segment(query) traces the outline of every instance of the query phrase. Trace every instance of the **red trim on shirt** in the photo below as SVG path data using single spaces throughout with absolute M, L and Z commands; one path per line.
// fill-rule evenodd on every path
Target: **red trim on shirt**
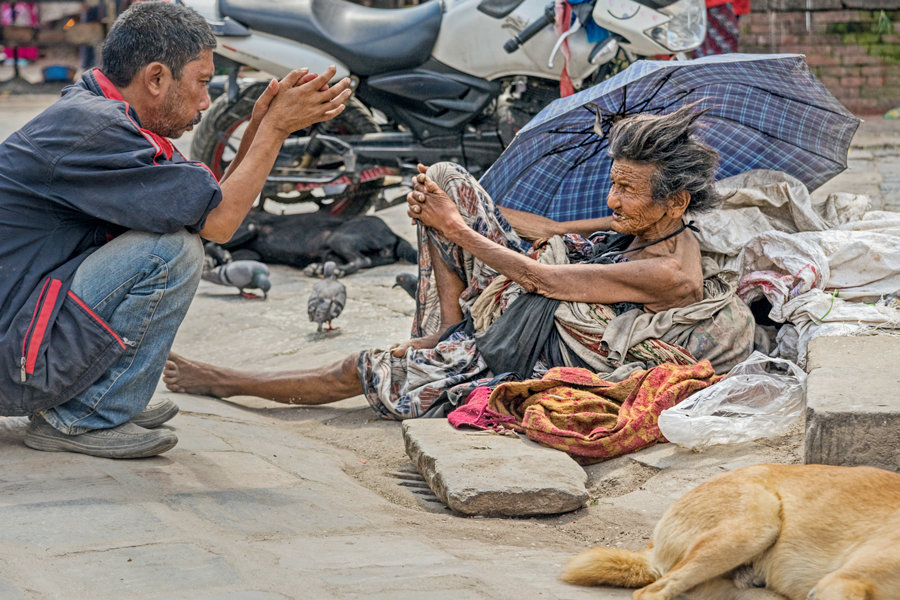
M 178 153 L 185 161 L 189 162 L 194 165 L 202 167 L 209 172 L 213 179 L 218 183 L 219 183 L 218 177 L 215 174 L 206 164 L 200 161 L 191 161 L 176 147 L 175 147 L 173 143 L 173 150 Z
M 46 297 L 41 305 L 36 324 L 29 343 L 25 368 L 27 374 L 33 374 L 39 352 L 39 349 L 51 317 L 61 285 L 61 281 L 56 279 L 51 279 L 49 288 Z
M 124 101 L 124 98 L 116 87 L 102 72 L 99 68 L 92 69 L 92 74 L 97 82 L 106 98 L 120 101 Z
M 102 326 L 111 334 L 123 349 L 125 349 L 125 344 L 118 334 L 102 319 L 93 311 L 75 294 L 70 290 L 68 292 L 68 296 L 87 312 Z
M 148 141 L 152 143 L 157 150 L 157 155 L 162 154 L 165 156 L 166 160 L 171 160 L 174 152 L 174 147 L 170 140 L 153 132 L 140 127 L 140 131 Z
M 168 139 L 144 128 L 138 126 L 136 122 L 128 115 L 145 139 L 149 141 L 156 151 L 155 157 L 161 154 L 168 160 L 171 160 L 174 152 L 174 146 Z M 109 99 L 126 102 L 126 115 L 130 107 L 114 84 L 105 76 L 99 68 L 93 68 L 92 73 L 105 97 Z
M 36 318 L 37 318 L 43 297 L 50 282 L 49 278 L 44 281 L 44 284 L 38 297 L 37 303 L 36 303 L 32 318 L 26 330 L 25 336 L 23 337 L 22 356 L 25 357 L 27 353 L 27 344 L 29 337 L 29 333 L 34 325 Z
M 198 161 L 193 161 L 193 164 L 200 166 L 206 169 L 214 180 L 218 183 L 218 179 L 215 174 L 205 163 Z

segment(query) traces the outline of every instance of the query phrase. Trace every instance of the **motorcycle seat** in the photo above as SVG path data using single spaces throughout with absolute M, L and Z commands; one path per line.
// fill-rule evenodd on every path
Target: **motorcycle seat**
M 345 64 L 353 74 L 364 76 L 416 67 L 429 59 L 440 29 L 442 12 L 440 0 L 429 0 L 412 8 L 392 9 L 369 8 L 343 0 L 218 0 L 220 13 L 254 30 L 292 40 L 320 49 Z

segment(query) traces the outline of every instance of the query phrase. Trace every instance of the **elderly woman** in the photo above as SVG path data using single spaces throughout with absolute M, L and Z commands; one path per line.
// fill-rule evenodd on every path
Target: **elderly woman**
M 612 185 L 607 200 L 612 217 L 560 223 L 530 214 L 496 207 L 477 181 L 458 165 L 446 163 L 420 169 L 408 198 L 408 214 L 419 223 L 420 254 L 418 299 L 412 339 L 387 350 L 362 351 L 326 368 L 280 373 L 242 372 L 191 361 L 172 354 L 163 377 L 170 390 L 224 397 L 249 394 L 291 404 L 324 404 L 364 393 L 374 409 L 383 416 L 400 419 L 420 416 L 457 386 L 542 375 L 552 366 L 582 366 L 617 381 L 633 370 L 667 362 L 690 364 L 705 358 L 721 373 L 752 352 L 754 323 L 748 308 L 734 295 L 735 277 L 703 265 L 697 240 L 682 217 L 714 208 L 721 201 L 713 187 L 717 153 L 692 135 L 699 115 L 687 107 L 666 116 L 640 115 L 621 120 L 612 129 L 609 140 Z

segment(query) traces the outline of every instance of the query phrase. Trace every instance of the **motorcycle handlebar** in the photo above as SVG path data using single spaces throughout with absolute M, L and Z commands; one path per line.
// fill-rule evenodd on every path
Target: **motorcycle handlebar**
M 507 53 L 512 53 L 546 27 L 555 22 L 555 4 L 551 2 L 546 8 L 542 17 L 529 25 L 517 35 L 505 42 L 504 49 Z

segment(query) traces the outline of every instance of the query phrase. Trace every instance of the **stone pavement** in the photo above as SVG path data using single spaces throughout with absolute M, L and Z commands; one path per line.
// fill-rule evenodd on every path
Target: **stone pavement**
M 9 600 L 20 598 L 165 598 L 265 600 L 280 598 L 505 598 L 510 586 L 529 598 L 597 598 L 588 590 L 570 589 L 554 579 L 561 561 L 569 552 L 547 551 L 525 533 L 514 543 L 497 543 L 480 533 L 479 522 L 401 508 L 360 485 L 345 471 L 359 459 L 350 453 L 304 437 L 295 423 L 218 404 L 185 398 L 181 403 L 186 412 L 172 424 L 182 440 L 176 449 L 158 458 L 133 461 L 113 461 L 73 455 L 31 452 L 20 444 L 24 426 L 20 419 L 0 420 L 4 465 L 0 481 L 0 513 L 4 529 L 0 545 L 0 597 Z M 433 528 L 422 522 L 431 517 L 453 522 L 447 535 L 432 539 Z M 605 597 L 628 597 L 617 593 Z
M 0 599 L 205 599 L 244 600 L 302 599 L 509 598 L 626 599 L 630 591 L 576 588 L 555 579 L 566 557 L 597 543 L 637 548 L 645 544 L 654 522 L 678 496 L 717 472 L 759 462 L 801 462 L 803 453 L 801 428 L 776 439 L 694 453 L 666 444 L 585 469 L 586 507 L 563 515 L 514 519 L 468 517 L 446 510 L 406 455 L 401 424 L 378 420 L 361 397 L 321 407 L 285 406 L 247 397 L 224 401 L 168 393 L 161 385 L 157 393 L 176 400 L 183 410 L 170 424 L 181 440 L 174 450 L 152 459 L 113 461 L 72 454 L 35 452 L 22 446 L 25 418 L 0 419 L 0 532 Z M 269 301 L 247 301 L 227 289 L 204 282 L 176 341 L 176 351 L 201 360 L 266 371 L 325 365 L 356 350 L 407 338 L 414 303 L 401 289 L 391 287 L 397 273 L 416 270 L 413 265 L 398 264 L 365 271 L 346 279 L 349 301 L 334 333 L 316 334 L 304 313 L 313 280 L 292 269 L 274 266 Z M 827 189 L 868 193 L 879 208 L 899 206 L 900 123 L 877 119 L 865 123 L 851 152 L 849 170 L 828 184 Z M 52 99 L 20 96 L 0 99 L 0 138 L 4 138 Z M 414 232 L 401 206 L 378 213 L 399 233 L 414 241 Z M 865 343 L 841 354 L 848 365 L 869 360 Z M 493 459 L 485 455 L 482 474 L 496 472 Z M 896 366 L 884 376 L 896 378 Z

